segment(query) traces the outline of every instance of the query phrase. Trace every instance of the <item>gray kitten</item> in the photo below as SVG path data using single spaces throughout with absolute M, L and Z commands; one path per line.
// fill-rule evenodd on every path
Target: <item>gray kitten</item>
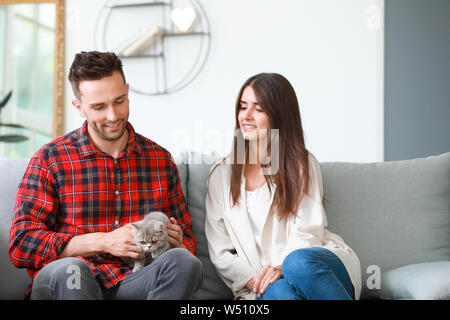
M 135 259 L 127 258 L 126 262 L 132 266 L 134 263 L 133 273 L 149 264 L 155 259 L 170 248 L 168 241 L 168 234 L 166 228 L 169 218 L 162 212 L 154 211 L 146 215 L 143 220 L 131 224 L 134 228 L 134 237 L 136 245 L 143 249 L 143 254 L 141 258 Z

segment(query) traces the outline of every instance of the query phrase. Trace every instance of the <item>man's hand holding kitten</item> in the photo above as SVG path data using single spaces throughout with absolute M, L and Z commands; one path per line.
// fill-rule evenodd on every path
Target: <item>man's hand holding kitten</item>
M 181 228 L 177 223 L 176 219 L 172 217 L 171 217 L 167 226 L 168 237 L 168 241 L 172 248 L 181 248 L 186 249 L 186 247 L 183 243 L 183 232 Z
M 105 246 L 104 251 L 114 256 L 121 257 L 121 258 L 126 257 L 136 259 L 140 258 L 143 252 L 142 248 L 136 245 L 134 237 L 134 229 L 131 224 L 127 224 L 113 231 L 104 234 L 104 238 L 103 242 Z
M 136 245 L 134 237 L 134 229 L 131 224 L 127 224 L 111 232 L 106 233 L 105 242 L 107 252 L 114 256 L 121 257 L 127 257 L 135 259 L 140 258 L 143 253 L 143 249 Z M 167 225 L 168 241 L 172 249 L 173 248 L 186 248 L 183 243 L 183 233 L 181 228 L 173 217 L 171 217 Z
M 74 256 L 90 257 L 97 254 L 108 253 L 114 256 L 125 258 L 139 259 L 143 253 L 143 249 L 136 245 L 134 237 L 134 229 L 131 224 L 127 224 L 113 231 L 105 233 L 93 233 L 74 236 L 67 246 L 59 258 Z M 168 241 L 172 249 L 173 248 L 186 248 L 183 243 L 183 233 L 181 228 L 177 223 L 175 219 L 171 217 L 167 225 Z

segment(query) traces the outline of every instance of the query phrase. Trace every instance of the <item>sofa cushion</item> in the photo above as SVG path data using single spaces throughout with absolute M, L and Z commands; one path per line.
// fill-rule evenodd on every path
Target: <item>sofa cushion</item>
M 214 299 L 218 300 L 227 299 L 233 299 L 233 295 L 231 291 L 223 282 L 219 277 L 213 264 L 210 262 L 207 241 L 204 230 L 206 189 L 210 168 L 219 158 L 215 156 L 208 156 L 193 152 L 191 152 L 182 160 L 188 162 L 187 193 L 187 199 L 189 211 L 193 220 L 193 233 L 197 244 L 196 255 L 201 261 L 203 265 L 203 280 L 201 288 L 197 292 L 194 298 L 202 300 L 209 299 Z
M 362 299 L 373 296 L 370 291 L 379 289 L 366 286 L 368 276 L 378 276 L 371 273 L 369 266 L 377 266 L 382 274 L 387 270 L 411 264 L 450 260 L 450 152 L 440 155 L 410 160 L 375 163 L 322 163 L 324 194 L 324 204 L 327 216 L 329 230 L 342 236 L 348 245 L 354 249 L 360 260 L 362 271 Z
M 19 183 L 25 172 L 28 161 L 24 160 L 3 158 L 0 161 L 0 175 L 1 179 L 0 188 L 0 284 L 0 299 L 20 299 L 24 297 L 25 290 L 31 280 L 24 269 L 17 269 L 10 260 L 8 255 L 9 247 L 9 230 L 11 226 L 16 193 Z
M 421 300 L 450 300 L 450 261 L 439 261 L 441 262 L 422 263 L 404 266 L 383 272 L 381 279 L 381 289 L 373 292 L 373 297 L 382 299 Z

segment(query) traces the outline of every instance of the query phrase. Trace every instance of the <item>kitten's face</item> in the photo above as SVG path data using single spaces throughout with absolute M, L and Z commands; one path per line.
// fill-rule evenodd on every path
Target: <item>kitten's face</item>
M 141 228 L 136 230 L 135 235 L 135 241 L 138 246 L 143 249 L 144 253 L 156 251 L 160 247 L 166 242 L 168 237 L 166 229 L 162 222 L 157 221 L 153 221 L 149 223 Z

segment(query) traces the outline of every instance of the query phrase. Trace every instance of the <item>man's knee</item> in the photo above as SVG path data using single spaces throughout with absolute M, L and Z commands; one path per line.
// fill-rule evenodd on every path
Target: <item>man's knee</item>
M 77 258 L 69 257 L 56 260 L 48 264 L 40 270 L 34 280 L 34 284 L 40 283 L 42 284 L 47 283 L 49 284 L 54 281 L 58 281 L 67 279 L 67 276 L 76 272 L 80 272 L 86 271 L 85 268 L 89 269 L 86 263 Z
M 68 289 L 68 290 L 81 289 L 81 281 L 82 277 L 87 278 L 91 277 L 94 279 L 90 269 L 88 265 L 80 259 L 71 257 L 56 260 L 48 264 L 39 271 L 33 282 L 31 297 L 31 299 L 55 299 L 58 292 Z
M 176 248 L 169 250 L 166 254 L 166 259 L 172 262 L 173 266 L 185 271 L 185 272 L 202 273 L 202 265 L 201 261 L 187 250 L 183 249 Z
M 203 277 L 203 267 L 201 261 L 187 250 L 178 248 L 174 248 L 166 252 L 164 257 L 167 263 L 176 274 L 182 275 L 184 279 L 197 282 L 199 287 Z

